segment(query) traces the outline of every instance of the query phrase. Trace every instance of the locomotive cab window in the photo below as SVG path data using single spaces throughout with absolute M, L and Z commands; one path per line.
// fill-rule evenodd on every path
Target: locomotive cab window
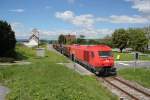
M 112 56 L 112 52 L 110 51 L 99 51 L 99 56 L 102 57 L 108 57 Z

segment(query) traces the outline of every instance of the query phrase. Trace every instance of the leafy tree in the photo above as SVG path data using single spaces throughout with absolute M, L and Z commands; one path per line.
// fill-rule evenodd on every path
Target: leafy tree
M 12 26 L 5 21 L 1 21 L 0 19 L 0 57 L 11 57 L 15 56 L 15 51 L 14 53 L 15 49 L 14 51 L 15 48 L 16 42 L 15 34 L 11 27 Z
M 143 30 L 146 34 L 146 36 L 149 41 L 147 42 L 149 42 L 147 46 L 147 50 L 149 48 L 150 42 L 150 25 L 148 26 L 143 28 Z
M 84 35 L 80 35 L 80 38 L 83 39 L 86 37 Z
M 150 25 L 148 26 L 143 28 L 143 30 L 146 34 L 146 36 L 150 41 Z
M 99 41 L 95 39 L 90 39 L 87 41 L 87 45 L 94 45 L 99 44 Z
M 112 40 L 113 46 L 119 48 L 121 53 L 123 49 L 126 48 L 127 45 L 129 40 L 127 31 L 124 29 L 117 29 L 117 31 L 116 29 L 112 35 Z
M 79 38 L 78 37 L 76 42 L 79 44 L 85 44 L 86 42 L 84 38 L 86 37 L 84 35 L 80 35 Z
M 71 39 L 73 40 L 66 41 L 66 44 L 75 44 L 76 43 L 76 39 Z
M 64 36 L 64 35 L 61 34 L 58 39 L 58 42 L 61 44 L 66 44 L 66 40 Z
M 99 44 L 102 44 L 107 45 L 111 47 L 112 47 L 112 37 L 108 35 L 106 35 L 102 40 L 101 38 Z
M 128 30 L 130 42 L 129 40 L 129 44 L 134 50 L 139 51 L 144 51 L 144 50 L 148 43 L 148 38 L 146 38 L 146 36 L 145 32 L 141 29 L 133 29 L 132 28 L 128 29 Z

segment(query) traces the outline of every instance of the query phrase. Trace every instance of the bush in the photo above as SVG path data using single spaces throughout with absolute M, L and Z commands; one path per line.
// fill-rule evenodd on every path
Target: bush
M 15 34 L 10 25 L 11 24 L 9 24 L 5 21 L 0 21 L 0 57 L 14 57 L 15 55 L 15 47 L 16 43 Z

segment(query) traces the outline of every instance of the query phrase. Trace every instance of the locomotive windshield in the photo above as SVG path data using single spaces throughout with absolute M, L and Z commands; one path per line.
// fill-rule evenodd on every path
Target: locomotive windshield
M 112 56 L 112 52 L 110 51 L 99 51 L 99 56 L 104 57 L 108 57 Z

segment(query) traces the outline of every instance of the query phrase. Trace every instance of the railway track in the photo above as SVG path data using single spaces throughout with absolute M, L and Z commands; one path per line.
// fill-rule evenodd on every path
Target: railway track
M 105 78 L 97 77 L 96 75 L 96 79 L 102 81 L 106 82 L 107 83 L 123 93 L 123 94 L 127 95 L 123 98 L 125 98 L 125 100 L 150 100 L 150 93 L 144 91 L 126 82 L 122 80 L 118 77 L 109 77 Z
M 130 100 L 150 100 L 150 93 L 148 93 L 130 84 L 118 77 L 111 77 L 103 78 L 97 77 L 98 80 L 101 80 L 107 83 L 112 86 L 126 95 L 126 97 L 123 97 L 127 99 L 128 98 Z

